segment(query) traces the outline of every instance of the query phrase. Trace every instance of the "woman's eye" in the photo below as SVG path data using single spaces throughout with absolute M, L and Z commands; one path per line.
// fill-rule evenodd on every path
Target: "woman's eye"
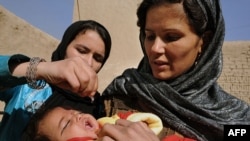
M 95 54 L 94 57 L 94 59 L 98 62 L 102 63 L 104 61 L 104 57 L 98 54 Z
M 88 53 L 87 52 L 87 50 L 83 49 L 77 49 L 78 52 L 84 54 Z
M 165 38 L 165 39 L 167 42 L 176 41 L 180 39 L 181 37 L 177 35 L 167 35 Z
M 149 41 L 153 41 L 155 39 L 155 35 L 146 35 L 145 39 Z

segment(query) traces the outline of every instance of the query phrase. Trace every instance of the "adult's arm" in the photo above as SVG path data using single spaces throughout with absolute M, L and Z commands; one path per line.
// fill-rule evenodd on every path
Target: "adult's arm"
M 98 81 L 96 72 L 80 57 L 75 57 L 67 59 L 53 62 L 41 62 L 37 65 L 36 78 L 38 80 L 44 80 L 48 83 L 52 84 L 64 89 L 69 90 L 78 94 L 81 96 L 92 96 L 96 93 L 98 86 Z M 26 56 L 18 54 L 19 55 L 7 56 L 0 56 L 0 63 L 1 67 L 0 72 L 0 78 L 1 80 L 0 85 L 0 89 L 11 87 L 22 84 L 26 83 L 26 78 L 25 80 L 26 73 L 30 58 Z
M 6 56 L 0 55 L 0 81 L 0 89 L 2 89 L 16 86 L 22 84 L 26 83 L 26 79 L 25 79 L 24 75 L 17 75 L 11 73 L 13 73 L 13 69 L 19 64 L 21 64 L 29 61 L 31 59 L 28 57 L 23 55 L 17 54 L 16 55 L 8 56 Z

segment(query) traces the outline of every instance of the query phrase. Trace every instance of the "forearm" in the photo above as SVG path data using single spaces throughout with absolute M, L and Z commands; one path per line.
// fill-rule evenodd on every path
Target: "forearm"
M 23 62 L 25 63 L 15 64 L 10 66 L 9 69 L 10 67 L 10 72 L 13 77 L 16 77 L 20 78 L 21 77 L 25 77 L 27 69 L 27 68 L 29 64 L 28 62 Z
M 1 78 L 0 85 L 3 87 L 10 87 L 25 83 L 26 81 L 24 76 L 26 70 L 25 65 L 19 65 L 22 64 L 27 64 L 26 62 L 30 61 L 29 60 L 29 58 L 25 56 L 21 55 L 15 55 L 11 56 L 0 56 L 0 66 L 1 64 L 0 73 L 0 80 Z

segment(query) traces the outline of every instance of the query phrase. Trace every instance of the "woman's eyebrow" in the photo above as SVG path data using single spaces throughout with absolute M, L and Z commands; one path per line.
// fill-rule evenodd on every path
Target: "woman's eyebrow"
M 81 44 L 76 44 L 76 47 L 80 47 L 86 49 L 90 50 L 89 49 L 88 46 Z
M 149 29 L 145 29 L 145 32 L 151 32 L 153 31 Z

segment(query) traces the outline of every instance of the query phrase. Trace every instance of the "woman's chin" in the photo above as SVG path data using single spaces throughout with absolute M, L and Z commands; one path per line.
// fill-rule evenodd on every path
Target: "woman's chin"
M 167 80 L 171 78 L 171 76 L 164 72 L 155 72 L 154 70 L 153 75 L 154 77 L 160 80 Z

